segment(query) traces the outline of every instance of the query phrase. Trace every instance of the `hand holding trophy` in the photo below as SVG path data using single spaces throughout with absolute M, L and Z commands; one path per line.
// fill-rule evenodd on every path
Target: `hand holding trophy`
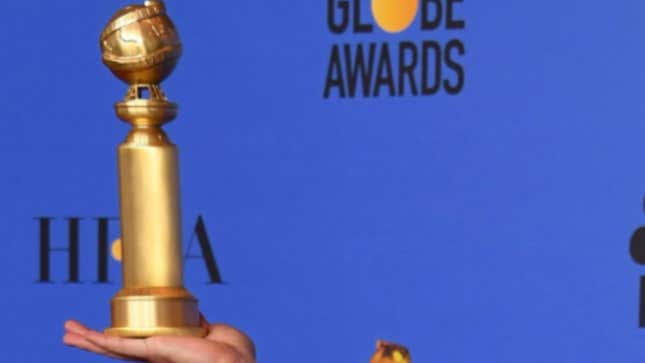
M 181 231 L 177 150 L 161 127 L 176 117 L 177 105 L 168 101 L 159 84 L 173 71 L 181 54 L 182 48 L 176 29 L 167 14 L 163 2 L 157 0 L 123 8 L 112 17 L 101 35 L 102 60 L 114 74 L 129 85 L 125 99 L 114 106 L 118 117 L 132 125 L 130 133 L 118 149 L 121 225 L 123 287 L 111 301 L 111 326 L 103 334 L 89 329 L 76 321 L 67 321 L 64 339 L 66 344 L 115 358 L 169 363 L 198 363 L 255 362 L 254 344 L 242 332 L 225 325 L 209 325 L 200 314 L 196 299 L 183 287 L 183 269 L 181 255 Z
M 155 336 L 143 339 L 117 337 L 105 334 L 89 329 L 80 323 L 72 320 L 65 323 L 66 332 L 63 338 L 65 344 L 112 358 L 131 361 L 143 361 L 153 363 L 255 363 L 255 349 L 253 343 L 245 334 L 234 328 L 223 324 L 214 324 L 210 325 L 202 318 L 202 326 L 209 331 L 204 338 L 185 336 Z

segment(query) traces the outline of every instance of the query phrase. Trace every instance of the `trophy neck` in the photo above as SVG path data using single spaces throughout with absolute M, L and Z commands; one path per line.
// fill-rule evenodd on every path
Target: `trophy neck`
M 148 84 L 135 84 L 129 88 L 123 101 L 116 103 L 115 108 L 118 117 L 122 120 L 131 124 L 134 128 L 149 127 L 159 127 L 175 119 L 177 115 L 178 108 L 177 104 L 168 101 L 160 86 Z
M 142 147 L 151 146 L 149 147 L 162 146 L 174 146 L 166 134 L 161 127 L 153 126 L 150 127 L 146 126 L 134 126 L 130 131 L 123 143 L 124 146 Z

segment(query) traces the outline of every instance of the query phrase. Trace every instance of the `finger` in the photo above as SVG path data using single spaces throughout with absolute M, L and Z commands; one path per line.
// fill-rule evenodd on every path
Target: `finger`
M 64 343 L 67 338 L 72 343 L 77 343 L 75 344 L 69 344 L 85 350 L 89 350 L 96 353 L 106 355 L 114 358 L 126 360 L 133 360 L 133 358 L 111 352 L 97 345 L 86 338 L 87 333 L 91 331 L 96 332 L 75 320 L 70 320 L 65 323 L 65 327 L 68 333 L 64 337 Z
M 226 324 L 212 324 L 210 327 L 210 331 L 207 339 L 229 345 L 245 355 L 255 360 L 256 354 L 255 347 L 251 339 L 244 333 Z
M 115 354 L 133 357 L 141 359 L 148 359 L 150 355 L 146 339 L 130 339 L 111 336 L 93 331 L 89 330 L 85 335 L 88 340 L 98 346 Z
M 112 358 L 131 361 L 136 360 L 131 357 L 129 357 L 113 353 L 104 349 L 89 341 L 83 336 L 73 333 L 68 332 L 68 333 L 64 335 L 63 340 L 64 344 L 78 348 L 87 351 L 107 356 Z
M 67 331 L 82 335 L 84 335 L 87 331 L 91 330 L 79 322 L 75 320 L 67 320 L 69 321 L 65 322 L 64 326 Z
M 86 333 L 92 330 L 76 320 L 69 320 L 64 325 L 67 332 L 63 338 L 63 342 L 68 345 L 74 346 L 81 349 L 89 351 L 119 359 L 128 360 L 132 360 L 131 357 L 128 357 L 110 352 L 87 340 Z

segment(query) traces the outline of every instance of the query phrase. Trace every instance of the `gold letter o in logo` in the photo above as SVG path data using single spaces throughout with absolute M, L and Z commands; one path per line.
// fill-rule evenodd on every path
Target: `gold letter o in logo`
M 415 18 L 418 10 L 418 0 L 372 0 L 372 11 L 374 18 L 379 26 L 385 31 L 391 33 L 397 33 L 406 29 L 411 25 Z

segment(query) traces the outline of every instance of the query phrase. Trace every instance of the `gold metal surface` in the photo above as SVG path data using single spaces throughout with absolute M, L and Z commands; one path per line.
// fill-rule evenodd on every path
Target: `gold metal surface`
M 178 34 L 172 22 L 166 13 L 164 4 L 160 1 L 147 1 L 145 5 L 132 5 L 119 10 L 111 19 L 101 35 L 100 40 L 104 64 L 119 78 L 129 84 L 141 83 L 148 84 L 157 84 L 163 81 L 173 70 L 182 52 L 182 48 Z
M 101 36 L 101 46 L 104 64 L 118 77 L 130 85 L 124 100 L 115 104 L 116 116 L 132 125 L 131 131 L 118 149 L 123 287 L 111 301 L 111 326 L 105 333 L 126 337 L 146 337 L 156 335 L 180 335 L 203 336 L 207 333 L 200 323 L 197 301 L 183 286 L 183 270 L 181 252 L 181 230 L 178 171 L 178 152 L 161 127 L 176 117 L 177 105 L 168 101 L 159 85 L 173 70 L 181 53 L 181 44 L 175 28 L 168 16 L 162 1 L 146 1 L 144 5 L 129 6 L 120 10 L 112 17 Z
M 372 357 L 369 363 L 411 363 L 412 361 L 409 351 L 407 348 L 399 344 L 389 342 L 381 340 L 377 340 L 376 351 Z

